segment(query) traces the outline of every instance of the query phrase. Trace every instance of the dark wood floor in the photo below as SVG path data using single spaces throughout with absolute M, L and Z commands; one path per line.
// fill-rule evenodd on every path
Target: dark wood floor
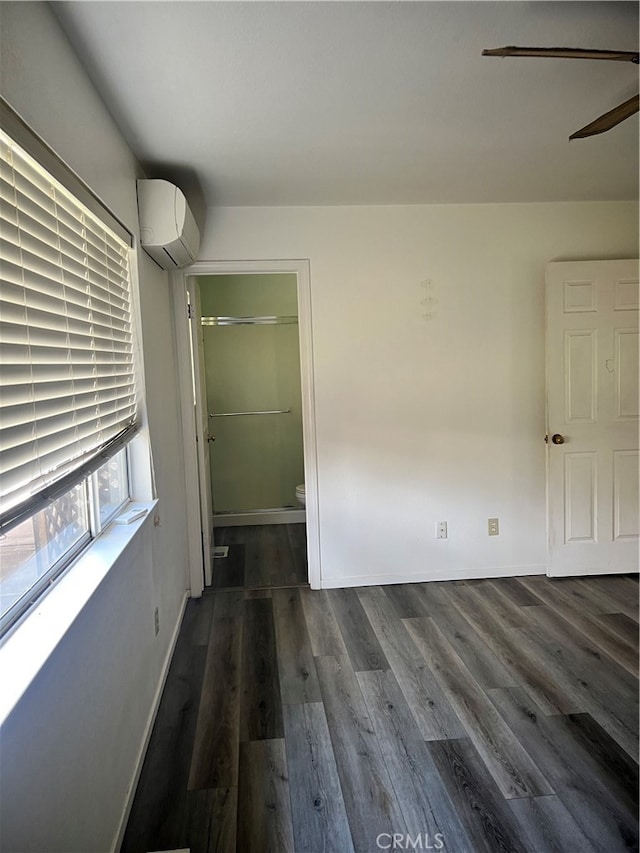
M 254 566 L 246 540 L 243 581 L 189 601 L 122 846 L 123 853 L 189 848 L 192 853 L 351 853 L 375 853 L 383 849 L 442 849 L 451 853 L 513 851 L 572 853 L 637 850 L 638 738 L 638 584 L 629 577 L 552 580 L 541 577 L 313 591 L 306 587 L 246 588 L 246 579 L 279 577 L 278 566 Z M 251 530 L 252 544 L 267 560 L 286 560 L 286 530 Z
M 217 528 L 214 532 L 216 546 L 229 546 L 228 557 L 213 560 L 213 589 L 258 589 L 308 585 L 308 574 L 306 556 L 306 525 L 302 523 L 256 526 L 240 526 Z

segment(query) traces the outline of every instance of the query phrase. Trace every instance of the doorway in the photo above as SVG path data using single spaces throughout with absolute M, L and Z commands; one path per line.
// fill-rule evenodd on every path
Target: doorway
M 209 441 L 213 527 L 304 522 L 305 513 L 296 497 L 304 486 L 304 471 L 297 291 L 296 275 L 292 273 L 222 274 L 195 277 L 194 285 L 199 290 Z
M 183 277 L 183 292 L 189 304 L 188 334 L 182 334 L 191 364 L 195 418 L 191 418 L 196 449 L 197 477 L 191 476 L 191 501 L 200 494 L 201 535 L 205 586 L 212 583 L 210 547 L 217 529 L 238 526 L 293 524 L 306 521 L 306 560 L 310 587 L 320 588 L 320 557 L 309 261 L 201 262 L 192 265 Z M 295 488 L 305 484 L 305 509 L 297 501 Z

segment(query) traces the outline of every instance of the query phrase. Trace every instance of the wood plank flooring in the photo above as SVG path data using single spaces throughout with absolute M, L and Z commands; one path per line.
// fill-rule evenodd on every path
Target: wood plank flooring
M 217 586 L 198 600 L 189 600 L 120 853 L 140 853 L 187 848 L 193 853 L 376 853 L 380 850 L 441 849 L 450 853 L 578 853 L 638 851 L 638 583 L 628 576 L 552 580 L 544 577 L 405 585 L 315 592 L 304 585 L 303 525 L 217 530 L 216 544 L 230 544 L 230 562 L 213 574 Z
M 306 525 L 302 523 L 256 526 L 241 526 L 215 528 L 215 545 L 220 546 L 229 545 L 228 557 L 213 559 L 213 589 L 255 589 L 300 586 L 308 586 L 308 573 L 306 561 Z

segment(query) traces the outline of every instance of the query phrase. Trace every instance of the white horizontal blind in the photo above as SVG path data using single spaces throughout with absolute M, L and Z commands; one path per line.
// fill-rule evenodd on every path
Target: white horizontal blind
M 129 247 L 2 131 L 0 131 L 0 518 L 83 465 L 136 421 L 136 402 L 128 257 Z

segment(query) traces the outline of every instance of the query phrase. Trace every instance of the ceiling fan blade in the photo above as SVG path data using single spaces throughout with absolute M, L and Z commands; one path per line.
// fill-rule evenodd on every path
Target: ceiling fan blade
M 548 48 L 528 47 L 508 46 L 481 51 L 483 56 L 513 57 L 540 57 L 563 58 L 595 59 L 621 61 L 629 61 L 638 64 L 639 60 L 639 53 L 631 51 L 620 51 L 596 50 L 561 47 Z
M 599 134 L 609 130 L 638 111 L 640 102 L 640 95 L 636 95 L 622 103 L 571 135 L 569 139 L 583 138 Z

